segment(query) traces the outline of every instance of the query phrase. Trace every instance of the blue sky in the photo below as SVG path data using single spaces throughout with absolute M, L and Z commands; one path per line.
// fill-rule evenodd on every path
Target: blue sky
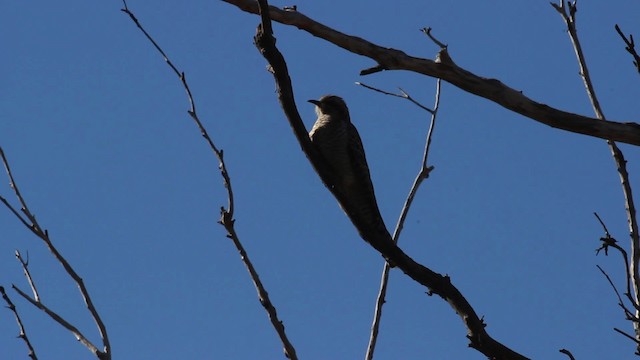
M 281 348 L 234 248 L 216 221 L 226 197 L 215 159 L 187 114 L 188 103 L 177 79 L 115 1 L 57 3 L 34 1 L 6 3 L 0 16 L 3 80 L 0 89 L 0 142 L 12 164 L 14 175 L 30 206 L 61 251 L 83 277 L 108 327 L 115 359 L 283 359 Z M 419 262 L 448 275 L 487 322 L 490 335 L 531 358 L 564 359 L 557 349 L 568 348 L 580 359 L 632 358 L 633 344 L 612 330 L 615 326 L 630 332 L 610 287 L 595 266 L 601 264 L 621 287 L 623 268 L 618 256 L 594 257 L 602 229 L 592 214 L 596 210 L 621 244 L 628 246 L 626 220 L 618 176 L 605 141 L 552 129 L 444 83 L 438 122 L 429 160 L 436 168 L 419 192 L 401 238 L 401 247 Z M 204 125 L 225 153 L 236 196 L 236 228 L 273 300 L 301 359 L 351 359 L 364 357 L 382 261 L 361 239 L 305 159 L 277 103 L 272 77 L 251 42 L 258 19 L 220 1 L 129 2 L 130 8 L 188 78 Z M 562 19 L 546 2 L 415 2 L 397 5 L 380 1 L 336 4 L 301 0 L 295 3 L 301 12 L 336 29 L 419 57 L 434 58 L 438 49 L 418 30 L 429 25 L 459 65 L 477 74 L 498 79 L 538 101 L 571 112 L 593 116 Z M 360 78 L 359 70 L 375 65 L 369 59 L 349 53 L 297 29 L 276 24 L 277 44 L 287 59 L 299 109 L 309 129 L 314 119 L 313 107 L 304 101 L 332 92 L 345 98 L 363 139 L 381 211 L 389 228 L 393 226 L 419 165 L 429 115 L 407 102 L 375 93 L 354 85 L 357 80 L 392 91 L 400 86 L 428 106 L 432 105 L 436 80 L 405 72 L 384 72 Z M 377 353 L 377 359 L 482 359 L 483 355 L 468 348 L 463 324 L 442 299 L 425 296 L 425 289 L 393 270 Z M 638 35 L 639 4 L 627 0 L 612 6 L 599 1 L 579 3 L 578 30 L 605 114 L 610 120 L 639 122 L 638 76 L 613 26 Z M 96 341 L 100 341 L 75 287 L 38 240 L 7 211 L 0 211 L 0 285 L 28 287 L 13 253 L 16 248 L 27 254 L 43 300 Z M 49 318 L 12 293 L 39 356 L 45 359 L 92 359 L 91 354 Z M 0 346 L 7 359 L 27 358 L 10 311 L 0 311 Z M 622 145 L 637 193 L 640 156 L 636 147 Z M 12 198 L 7 179 L 1 179 L 0 194 Z

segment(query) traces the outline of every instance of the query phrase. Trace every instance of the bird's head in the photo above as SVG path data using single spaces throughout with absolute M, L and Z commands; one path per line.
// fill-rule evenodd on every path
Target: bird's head
M 307 101 L 315 105 L 316 105 L 316 112 L 318 116 L 327 115 L 333 116 L 337 116 L 341 119 L 346 119 L 344 120 L 350 121 L 348 108 L 345 102 L 341 97 L 334 95 L 326 95 L 317 100 L 309 100 Z

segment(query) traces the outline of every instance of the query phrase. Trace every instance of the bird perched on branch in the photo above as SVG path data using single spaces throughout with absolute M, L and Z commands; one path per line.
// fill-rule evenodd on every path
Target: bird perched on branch
M 365 230 L 383 231 L 388 234 L 378 207 L 361 139 L 356 128 L 351 122 L 348 107 L 343 99 L 334 95 L 326 95 L 317 100 L 308 100 L 314 104 L 316 113 L 318 117 L 309 134 L 311 141 L 333 170 L 334 188 L 348 201 L 348 206 L 343 208 L 352 219 L 361 233 Z

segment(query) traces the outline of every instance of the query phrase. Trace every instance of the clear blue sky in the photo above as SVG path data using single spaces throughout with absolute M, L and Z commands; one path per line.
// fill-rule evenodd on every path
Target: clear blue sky
M 21 2 L 6 3 L 0 16 L 3 74 L 0 89 L 0 140 L 26 199 L 61 251 L 82 275 L 109 330 L 115 359 L 283 359 L 281 347 L 234 248 L 216 221 L 226 198 L 215 160 L 187 114 L 188 104 L 178 80 L 125 14 L 119 1 Z M 595 267 L 600 263 L 622 288 L 623 267 L 618 256 L 594 257 L 603 231 L 592 214 L 596 210 L 625 247 L 629 242 L 619 178 L 604 141 L 549 128 L 445 84 L 430 162 L 436 169 L 420 190 L 401 239 L 401 246 L 415 259 L 441 273 L 447 273 L 487 323 L 490 334 L 522 354 L 538 359 L 566 359 L 557 349 L 568 348 L 580 359 L 632 359 L 632 343 L 612 330 L 615 326 L 631 332 L 608 283 Z M 301 359 L 358 359 L 364 356 L 383 259 L 362 241 L 305 159 L 276 101 L 272 77 L 251 41 L 258 19 L 220 1 L 129 1 L 130 8 L 188 77 L 203 123 L 225 153 L 237 200 L 236 229 L 263 279 Z M 479 75 L 497 78 L 538 101 L 575 113 L 592 115 L 563 21 L 546 1 L 462 1 L 333 3 L 302 0 L 295 2 L 301 12 L 336 29 L 420 57 L 433 58 L 438 50 L 418 29 L 429 25 L 449 47 L 451 56 L 461 66 Z M 313 107 L 304 101 L 332 92 L 345 98 L 363 139 L 381 210 L 388 226 L 393 227 L 420 160 L 429 115 L 409 103 L 355 86 L 356 80 L 393 91 L 398 85 L 431 107 L 436 81 L 407 72 L 386 72 L 360 78 L 359 70 L 375 65 L 371 60 L 354 55 L 296 29 L 277 24 L 275 33 L 289 66 L 299 108 L 309 128 L 314 119 Z M 484 359 L 481 354 L 467 348 L 463 323 L 441 299 L 425 296 L 425 289 L 393 271 L 376 359 Z M 581 2 L 578 14 L 579 32 L 606 116 L 613 120 L 639 122 L 638 76 L 613 27 L 617 23 L 640 38 L 640 4 L 625 2 Z M 98 343 L 98 336 L 75 287 L 39 241 L 6 210 L 0 208 L 0 285 L 28 288 L 13 251 L 29 252 L 32 270 L 43 300 Z M 92 359 L 91 354 L 49 318 L 9 291 L 20 312 L 41 359 Z M 0 310 L 0 359 L 27 358 L 10 311 Z M 636 193 L 640 193 L 638 148 L 623 145 Z M 1 175 L 0 194 L 13 199 L 6 179 Z

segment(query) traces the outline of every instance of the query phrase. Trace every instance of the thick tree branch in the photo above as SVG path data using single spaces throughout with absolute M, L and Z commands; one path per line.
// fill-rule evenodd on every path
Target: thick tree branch
M 640 146 L 640 123 L 604 121 L 556 109 L 528 98 L 522 92 L 509 87 L 496 79 L 481 77 L 458 66 L 449 58 L 445 61 L 437 61 L 409 56 L 401 51 L 380 46 L 358 37 L 348 35 L 327 27 L 292 9 L 282 10 L 270 5 L 269 14 L 272 19 L 283 24 L 294 26 L 315 36 L 328 41 L 350 52 L 370 58 L 379 65 L 360 73 L 364 75 L 384 70 L 406 70 L 441 79 L 468 92 L 492 101 L 508 109 L 534 120 L 552 127 L 572 132 Z M 258 4 L 253 0 L 222 0 L 250 13 L 258 14 Z
M 260 12 L 261 20 L 254 40 L 257 47 L 260 52 L 270 64 L 276 83 L 276 90 L 278 98 L 295 135 L 307 157 L 327 187 L 337 199 L 364 240 L 381 253 L 389 262 L 394 264 L 410 277 L 429 289 L 429 294 L 437 294 L 447 301 L 457 314 L 461 317 L 467 328 L 467 335 L 471 346 L 492 359 L 527 359 L 494 339 L 486 332 L 484 323 L 457 288 L 451 284 L 449 277 L 439 274 L 416 262 L 401 250 L 393 241 L 388 231 L 379 231 L 377 227 L 372 227 L 356 215 L 360 212 L 354 210 L 347 198 L 333 187 L 334 179 L 328 165 L 312 145 L 305 127 L 297 109 L 295 103 L 291 81 L 284 58 L 275 45 L 275 40 L 271 32 L 271 22 L 268 11 Z M 265 0 L 260 0 L 260 8 L 265 9 L 269 8 Z

